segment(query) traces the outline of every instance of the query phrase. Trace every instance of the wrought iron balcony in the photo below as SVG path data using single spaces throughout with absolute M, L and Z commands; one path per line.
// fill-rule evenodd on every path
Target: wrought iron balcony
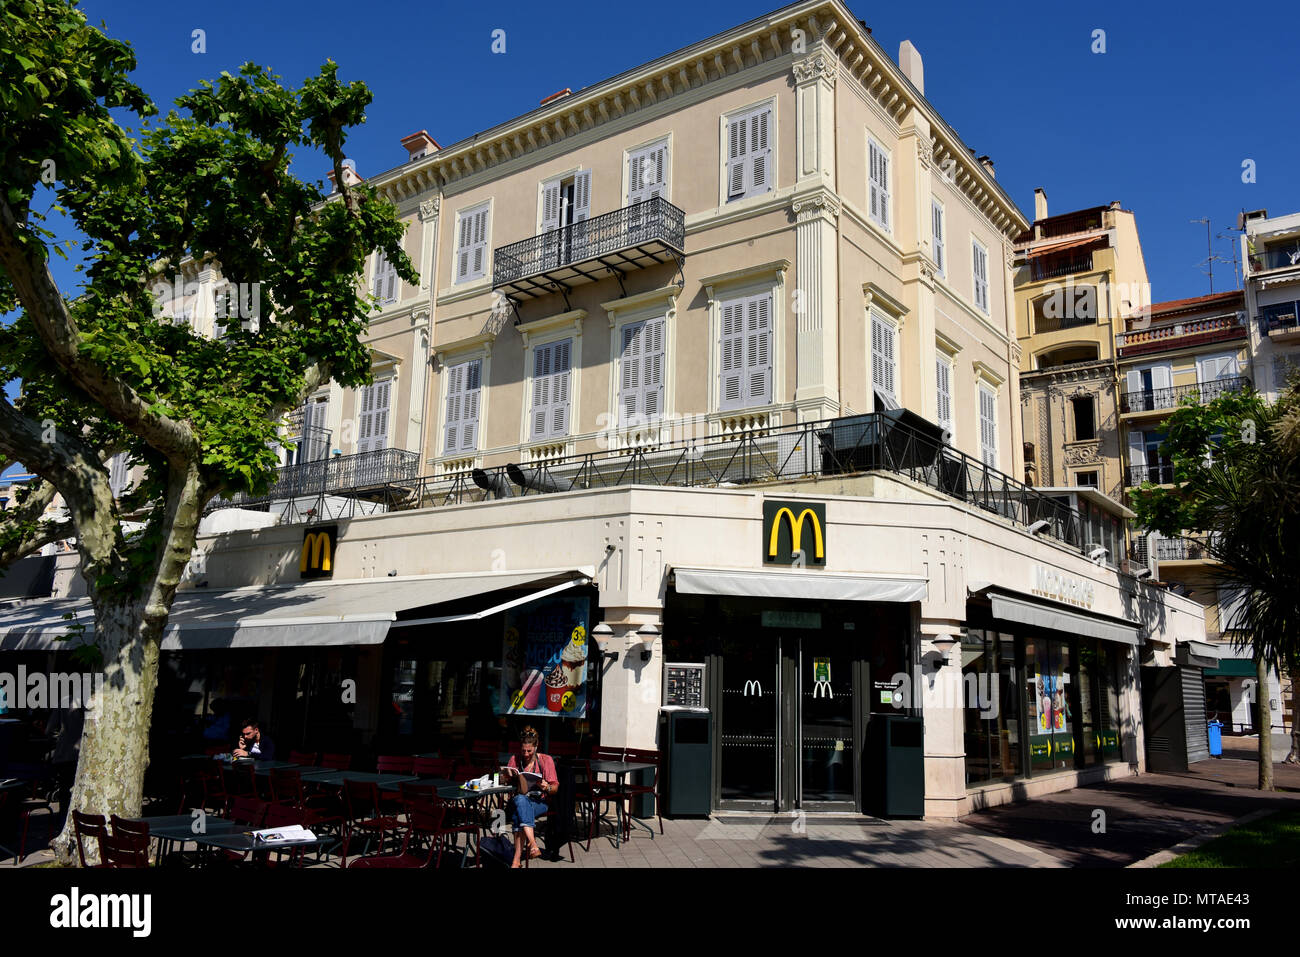
M 1156 543 L 1156 558 L 1162 562 L 1185 561 L 1207 561 L 1212 559 L 1209 549 L 1211 537 L 1204 535 L 1175 538 L 1157 538 Z
M 1249 378 L 1239 376 L 1204 382 L 1151 390 L 1127 392 L 1121 395 L 1121 413 L 1138 413 L 1177 408 L 1186 396 L 1195 397 L 1197 404 L 1205 404 L 1226 394 L 1239 392 L 1251 385 Z
M 567 292 L 571 286 L 604 278 L 612 274 L 620 278 L 629 271 L 675 260 L 680 264 L 684 257 L 684 212 L 660 196 L 496 249 L 493 260 L 493 290 L 501 290 L 514 300 Z
M 1144 482 L 1150 481 L 1154 484 L 1171 484 L 1175 483 L 1174 468 L 1171 462 L 1164 462 L 1156 465 L 1142 465 L 1130 466 L 1127 470 L 1127 486 L 1132 487 L 1140 486 Z
M 1045 279 L 1092 272 L 1093 268 L 1093 258 L 1091 250 L 1067 256 L 1042 256 L 1032 260 L 1031 273 L 1031 281 L 1040 281 Z
M 303 462 L 281 468 L 267 493 L 259 496 L 240 494 L 228 499 L 214 500 L 209 509 L 263 505 L 273 501 L 332 494 L 363 496 L 369 492 L 396 483 L 414 479 L 418 472 L 418 452 L 388 448 Z
M 1281 339 L 1288 340 L 1300 332 L 1300 323 L 1297 318 L 1300 314 L 1300 302 L 1291 301 L 1286 303 L 1278 303 L 1265 306 L 1257 319 L 1261 338 Z

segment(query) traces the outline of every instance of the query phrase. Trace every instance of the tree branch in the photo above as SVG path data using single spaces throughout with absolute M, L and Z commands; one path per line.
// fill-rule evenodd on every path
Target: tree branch
M 0 266 L 12 284 L 50 356 L 90 397 L 101 405 L 116 419 L 180 467 L 199 456 L 199 444 L 188 424 L 151 411 L 138 393 L 80 354 L 80 334 L 45 260 L 36 253 L 34 243 L 23 238 L 23 229 L 6 199 L 0 196 Z

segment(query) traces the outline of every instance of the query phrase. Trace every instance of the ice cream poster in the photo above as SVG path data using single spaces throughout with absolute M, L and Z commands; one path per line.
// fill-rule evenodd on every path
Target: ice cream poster
M 540 717 L 585 717 L 587 705 L 588 598 L 557 598 L 506 612 L 503 638 L 502 677 L 497 713 Z

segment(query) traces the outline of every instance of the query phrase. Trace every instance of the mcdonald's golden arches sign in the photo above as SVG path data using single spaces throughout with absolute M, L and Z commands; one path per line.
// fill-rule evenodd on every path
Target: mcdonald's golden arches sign
M 299 560 L 300 578 L 307 579 L 332 577 L 335 560 L 338 532 L 337 526 L 308 526 L 305 530 Z
M 824 566 L 826 562 L 827 532 L 824 503 L 815 503 L 766 500 L 763 506 L 763 563 L 769 564 L 808 566 Z

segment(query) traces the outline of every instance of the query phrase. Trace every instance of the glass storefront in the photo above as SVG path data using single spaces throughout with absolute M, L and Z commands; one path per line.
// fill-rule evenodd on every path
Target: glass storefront
M 1119 678 L 1123 649 L 1103 641 L 1085 638 L 1055 638 L 985 627 L 970 627 L 962 641 L 962 666 L 966 784 L 972 786 L 1058 771 L 1079 769 L 1121 759 Z M 972 620 L 982 623 L 979 612 L 972 612 Z

